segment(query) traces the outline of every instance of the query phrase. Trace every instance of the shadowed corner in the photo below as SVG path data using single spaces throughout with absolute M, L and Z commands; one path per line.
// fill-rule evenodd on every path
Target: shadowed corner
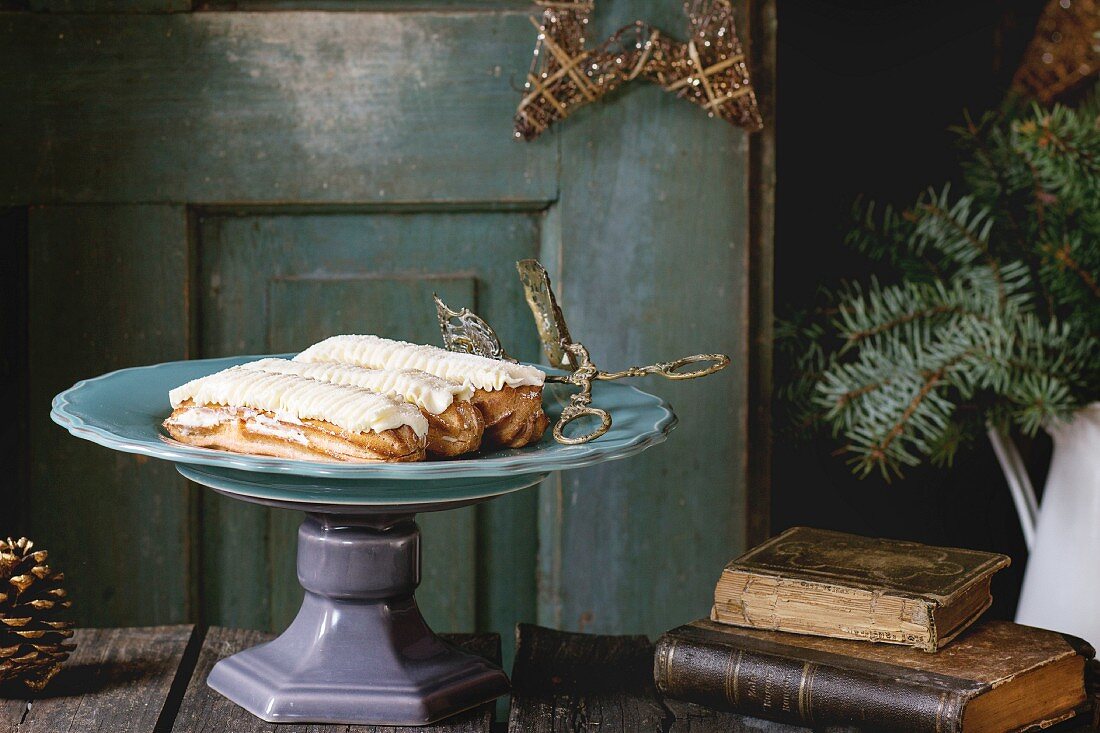
M 157 659 L 152 654 L 147 658 L 141 658 L 124 662 L 84 663 L 64 666 L 42 692 L 35 692 L 16 681 L 0 682 L 0 700 L 27 700 L 31 702 L 54 698 L 70 697 L 101 692 L 126 685 L 158 674 L 164 667 L 163 659 Z

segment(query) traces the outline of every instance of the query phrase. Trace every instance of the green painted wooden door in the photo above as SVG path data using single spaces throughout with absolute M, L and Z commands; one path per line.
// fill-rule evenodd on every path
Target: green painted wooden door
M 370 331 L 427 341 L 437 340 L 429 294 L 475 308 L 496 326 L 513 354 L 537 359 L 536 337 L 512 263 L 539 256 L 552 273 L 574 334 L 609 368 L 715 349 L 732 355 L 733 367 L 703 382 L 646 385 L 672 400 L 683 422 L 668 443 L 635 459 L 555 476 L 538 488 L 476 508 L 423 517 L 426 572 L 419 596 L 430 621 L 440 630 L 498 629 L 509 639 L 515 621 L 536 621 L 569 629 L 654 633 L 705 613 L 716 573 L 761 522 L 761 487 L 749 488 L 750 394 L 762 384 L 752 371 L 763 353 L 750 338 L 750 322 L 767 323 L 767 289 L 752 278 L 768 274 L 768 138 L 752 138 L 651 86 L 636 85 L 584 111 L 530 145 L 512 140 L 511 118 L 534 41 L 528 6 L 504 1 L 425 0 L 411 5 L 340 0 L 192 6 L 188 0 L 35 0 L 0 14 L 0 106 L 3 263 L 12 311 L 5 337 L 19 357 L 4 363 L 8 403 L 26 405 L 19 430 L 2 455 L 20 479 L 0 531 L 26 531 L 65 569 L 81 623 L 107 625 L 200 621 L 265 629 L 284 625 L 299 602 L 293 569 L 294 514 L 237 504 L 187 484 L 171 467 L 76 441 L 48 421 L 49 399 L 76 380 L 120 367 L 173 359 L 293 350 L 338 331 Z M 672 30 L 683 25 L 676 0 L 612 1 L 599 9 L 599 35 L 639 15 Z M 760 79 L 766 79 L 771 57 L 758 49 Z M 766 11 L 752 26 L 767 30 Z

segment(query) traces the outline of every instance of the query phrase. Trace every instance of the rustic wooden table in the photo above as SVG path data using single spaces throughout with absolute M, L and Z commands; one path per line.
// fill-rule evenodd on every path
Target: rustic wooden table
M 76 632 L 77 650 L 44 694 L 29 699 L 14 687 L 0 688 L 0 731 L 11 733 L 99 732 L 124 733 L 392 733 L 396 731 L 430 731 L 434 733 L 557 733 L 561 731 L 711 733 L 806 733 L 804 729 L 713 711 L 698 706 L 660 698 L 652 683 L 653 644 L 643 636 L 617 637 L 565 633 L 528 625 L 519 625 L 516 659 L 512 675 L 514 689 L 507 722 L 493 722 L 494 704 L 488 704 L 427 729 L 360 726 L 272 724 L 262 722 L 208 688 L 204 681 L 215 661 L 272 637 L 260 632 L 186 626 L 115 629 L 86 629 Z M 499 662 L 500 646 L 497 635 L 452 635 L 448 638 L 468 650 Z M 1095 730 L 1079 725 L 1067 729 L 1079 733 Z

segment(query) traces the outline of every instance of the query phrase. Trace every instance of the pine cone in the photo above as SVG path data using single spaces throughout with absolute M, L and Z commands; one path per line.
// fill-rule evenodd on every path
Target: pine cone
M 47 551 L 32 551 L 33 543 L 24 537 L 14 541 L 9 537 L 6 542 L 0 538 L 0 682 L 18 679 L 33 691 L 41 690 L 57 672 L 75 645 L 65 641 L 73 636 L 72 622 L 57 620 L 57 614 L 72 606 L 62 586 L 65 576 L 46 565 Z

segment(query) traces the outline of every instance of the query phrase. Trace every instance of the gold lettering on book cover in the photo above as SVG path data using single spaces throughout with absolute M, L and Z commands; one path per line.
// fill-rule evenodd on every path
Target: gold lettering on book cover
M 792 711 L 792 701 L 797 695 L 791 694 L 795 691 L 796 685 L 792 684 L 787 684 L 787 680 L 784 679 L 783 691 L 781 703 L 781 711 L 788 713 Z M 801 683 L 804 679 L 804 666 L 799 677 L 798 691 L 800 694 L 801 688 Z

